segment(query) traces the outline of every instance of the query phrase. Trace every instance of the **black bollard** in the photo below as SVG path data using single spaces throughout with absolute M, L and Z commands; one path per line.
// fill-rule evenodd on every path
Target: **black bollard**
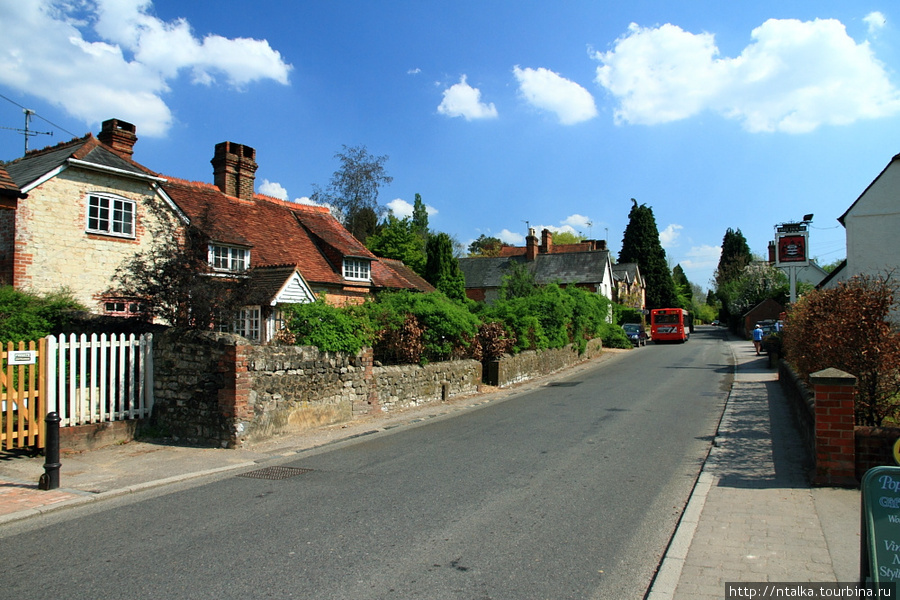
M 45 472 L 40 478 L 38 487 L 42 490 L 51 490 L 59 488 L 60 450 L 59 426 L 61 419 L 56 412 L 50 412 L 45 418 L 46 430 L 45 461 L 44 468 Z

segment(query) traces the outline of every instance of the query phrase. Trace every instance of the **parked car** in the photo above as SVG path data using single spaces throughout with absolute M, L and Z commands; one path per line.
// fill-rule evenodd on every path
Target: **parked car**
M 629 339 L 635 347 L 645 346 L 649 338 L 649 337 L 643 325 L 636 323 L 629 323 L 622 325 L 624 331 Z
M 711 323 L 712 326 L 718 326 L 720 325 L 720 321 L 718 320 L 713 320 Z

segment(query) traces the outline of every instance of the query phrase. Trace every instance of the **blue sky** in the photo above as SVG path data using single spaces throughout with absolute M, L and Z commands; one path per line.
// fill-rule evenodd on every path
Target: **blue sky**
M 388 155 L 387 171 L 394 179 L 378 200 L 404 216 L 418 192 L 431 210 L 430 225 L 466 244 L 483 233 L 522 245 L 528 226 L 573 231 L 608 242 L 617 254 L 633 199 L 652 207 L 671 266 L 681 264 L 691 281 L 708 288 L 726 228 L 741 229 L 754 252 L 763 255 L 776 225 L 814 212 L 809 251 L 824 264 L 844 257 L 844 232 L 836 220 L 900 150 L 900 10 L 893 1 L 760 1 L 749 3 L 656 0 L 555 2 L 466 0 L 452 2 L 274 1 L 0 0 L 0 127 L 0 158 L 7 161 L 22 155 L 23 106 L 38 113 L 30 127 L 55 134 L 32 137 L 33 149 L 99 130 L 101 121 L 116 117 L 137 125 L 135 160 L 166 175 L 211 183 L 214 144 L 228 140 L 257 149 L 257 191 L 303 202 L 316 184 L 326 186 L 338 164 L 334 156 L 343 146 L 365 145 L 373 155 Z

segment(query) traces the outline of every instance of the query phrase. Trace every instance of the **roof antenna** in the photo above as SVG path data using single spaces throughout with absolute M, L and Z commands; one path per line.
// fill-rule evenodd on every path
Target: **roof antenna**
M 1 127 L 4 129 L 14 130 L 15 132 L 24 134 L 24 145 L 25 155 L 29 150 L 29 138 L 38 135 L 53 135 L 53 132 L 43 132 L 31 130 L 29 127 L 32 115 L 36 113 L 29 109 L 23 109 L 25 116 L 25 124 L 24 129 L 11 128 L 7 127 Z

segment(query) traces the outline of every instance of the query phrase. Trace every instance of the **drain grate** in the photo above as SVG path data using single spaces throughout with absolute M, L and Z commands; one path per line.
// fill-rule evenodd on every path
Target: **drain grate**
M 573 381 L 567 382 L 554 382 L 548 383 L 546 387 L 573 387 L 581 384 L 583 382 Z
M 242 474 L 238 477 L 272 480 L 284 480 L 302 474 L 307 473 L 312 471 L 312 469 L 300 468 L 281 466 L 272 466 Z

